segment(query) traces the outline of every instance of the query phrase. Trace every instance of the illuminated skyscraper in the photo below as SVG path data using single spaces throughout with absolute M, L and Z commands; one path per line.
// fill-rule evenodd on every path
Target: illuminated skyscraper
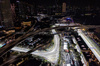
M 62 5 L 62 13 L 66 13 L 66 4 L 65 1 Z

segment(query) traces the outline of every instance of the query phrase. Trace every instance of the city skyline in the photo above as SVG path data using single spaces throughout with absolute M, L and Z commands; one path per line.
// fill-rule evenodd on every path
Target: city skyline
M 34 3 L 38 5 L 52 5 L 59 4 L 60 5 L 64 2 L 65 2 L 69 5 L 74 6 L 72 5 L 80 6 L 80 5 L 84 7 L 85 6 L 99 6 L 100 8 L 99 0 L 11 0 L 11 3 L 15 3 L 17 1 L 21 1 L 26 2 L 32 4 Z

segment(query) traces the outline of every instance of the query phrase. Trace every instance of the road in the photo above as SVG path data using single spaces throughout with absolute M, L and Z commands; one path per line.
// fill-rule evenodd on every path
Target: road
M 69 53 L 65 52 L 63 48 L 64 46 L 64 42 L 66 41 L 64 41 L 62 36 L 60 36 L 61 40 L 61 66 L 67 66 L 65 65 L 70 64 L 70 57 Z
M 74 26 L 73 24 L 71 25 L 67 26 L 69 25 L 65 26 L 60 26 L 51 28 L 47 28 L 40 30 L 36 30 L 38 31 L 33 32 L 33 34 L 29 34 L 30 31 L 34 29 L 32 27 L 29 31 L 25 32 L 27 33 L 17 39 L 13 42 L 12 43 L 7 45 L 4 47 L 0 48 L 0 50 L 3 50 L 1 51 L 0 52 L 0 56 L 2 56 L 6 53 L 16 45 L 20 42 L 28 37 L 33 36 L 40 32 L 49 30 L 54 29 L 60 28 L 71 27 L 80 27 L 82 26 L 75 24 Z
M 81 29 L 80 29 L 77 31 L 80 36 L 81 36 L 84 41 L 94 54 L 99 61 L 100 63 L 100 49 L 97 45 L 96 43 L 83 33 Z
M 37 30 L 33 32 L 33 34 L 28 33 L 34 29 L 32 28 L 23 35 L 15 40 L 15 41 L 10 44 L 5 45 L 4 47 L 0 48 L 0 50 L 3 50 L 1 51 L 0 52 L 0 57 L 1 57 L 14 47 L 16 45 L 27 38 L 31 36 L 34 36 L 40 32 L 48 31 L 54 29 L 62 28 L 69 27 L 77 27 L 75 26 L 79 27 L 79 25 L 75 25 L 71 26 L 60 26 L 49 28 L 45 28 L 41 30 Z
M 61 60 L 62 60 L 62 64 L 63 66 L 66 66 L 67 64 L 70 64 L 70 65 L 74 66 L 74 64 L 72 64 L 72 60 L 73 60 L 73 58 L 75 58 L 74 56 L 72 56 L 73 53 L 70 52 L 68 53 L 68 52 L 64 51 L 64 48 L 63 48 L 64 47 L 64 43 L 69 43 L 67 44 L 68 47 L 68 44 L 70 45 L 72 43 L 70 42 L 70 38 L 66 38 L 65 34 L 63 37 L 61 36 L 62 39 L 62 44 L 61 44 L 61 57 L 62 59 Z M 67 47 L 67 48 L 69 48 Z M 69 50 L 68 50 L 69 51 Z M 63 62 L 64 61 L 64 62 Z
M 76 39 L 75 38 L 74 36 L 73 38 L 73 42 L 78 45 L 76 45 L 77 51 L 81 53 L 81 57 L 80 55 L 81 59 L 81 61 L 82 61 L 84 66 L 88 66 L 88 62 L 86 60 L 85 56 L 84 56 L 80 47 Z

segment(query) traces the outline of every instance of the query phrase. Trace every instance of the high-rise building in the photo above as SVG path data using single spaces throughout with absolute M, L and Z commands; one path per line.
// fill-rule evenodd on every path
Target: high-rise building
M 62 5 L 62 13 L 66 13 L 66 4 L 65 1 Z
M 10 3 L 10 0 L 0 0 L 1 10 L 3 18 L 3 21 L 1 22 L 3 26 L 8 27 L 8 28 L 13 27 L 13 23 L 12 14 Z

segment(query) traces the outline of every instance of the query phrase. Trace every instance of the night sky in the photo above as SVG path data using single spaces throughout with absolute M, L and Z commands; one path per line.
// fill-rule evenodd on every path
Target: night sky
M 33 4 L 34 3 L 38 5 L 55 5 L 56 3 L 60 5 L 63 3 L 61 2 L 65 2 L 69 5 L 73 5 L 72 6 L 74 5 L 79 6 L 89 6 L 87 5 L 96 6 L 100 6 L 100 4 L 99 0 L 18 0 L 20 1 L 29 2 L 27 3 Z M 16 2 L 16 0 L 11 0 L 11 4 L 12 3 Z

